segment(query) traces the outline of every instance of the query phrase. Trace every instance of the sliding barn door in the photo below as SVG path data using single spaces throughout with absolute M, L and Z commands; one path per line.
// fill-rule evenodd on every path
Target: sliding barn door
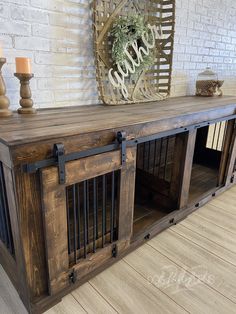
M 50 294 L 55 294 L 67 286 L 77 282 L 93 271 L 118 255 L 128 248 L 132 232 L 134 193 L 136 151 L 132 148 L 127 148 L 126 163 L 122 162 L 120 150 L 105 153 L 65 163 L 66 184 L 59 184 L 58 167 L 51 167 L 43 169 L 41 173 L 42 192 L 47 260 L 48 265 L 49 289 Z

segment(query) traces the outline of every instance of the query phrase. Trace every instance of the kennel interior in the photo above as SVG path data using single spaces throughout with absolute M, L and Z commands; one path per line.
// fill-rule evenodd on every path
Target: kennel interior
M 133 229 L 133 237 L 134 237 L 143 232 L 149 227 L 171 212 L 177 209 L 178 203 L 176 195 L 172 195 L 173 185 L 178 184 L 174 177 L 174 168 L 176 165 L 174 154 L 176 147 L 176 135 L 172 135 L 166 137 L 138 144 L 137 151 L 136 179 L 134 212 Z
M 223 121 L 200 128 L 197 131 L 192 170 L 190 187 L 189 198 L 189 204 L 196 202 L 205 195 L 216 188 L 221 184 L 219 181 L 220 171 L 222 160 L 223 152 L 225 148 L 226 133 L 227 127 L 229 122 Z

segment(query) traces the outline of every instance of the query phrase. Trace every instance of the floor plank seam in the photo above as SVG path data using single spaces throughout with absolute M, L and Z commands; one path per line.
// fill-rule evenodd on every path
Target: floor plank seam
M 221 215 L 225 215 L 225 213 L 228 218 L 236 219 L 235 218 L 236 211 L 235 213 L 232 213 L 228 210 L 224 208 L 222 208 L 214 204 L 210 203 L 209 203 L 204 206 L 205 207 L 199 208 L 196 212 L 196 213 L 200 213 L 203 212 L 204 208 L 208 211 L 211 211 L 220 215 L 221 217 Z
M 143 278 L 150 284 L 158 290 L 165 295 L 172 301 L 180 307 L 185 311 L 190 314 L 192 313 L 190 312 L 184 308 L 181 304 L 179 304 L 174 300 L 167 294 L 162 290 L 152 283 L 149 282 L 145 276 L 144 276 L 131 265 L 125 260 L 123 261 L 128 265 L 137 273 Z
M 111 305 L 111 307 L 116 313 L 120 314 L 118 310 L 117 312 L 117 310 L 105 297 L 101 292 L 100 294 L 100 291 L 93 285 L 91 281 L 88 282 L 91 286 L 104 300 L 110 307 Z
M 236 251 L 233 251 L 228 248 L 227 248 L 224 246 L 214 241 L 209 238 L 208 238 L 195 230 L 191 229 L 187 226 L 186 225 L 183 221 L 181 224 L 181 226 L 187 229 L 201 237 L 208 240 L 208 241 L 217 245 L 224 249 L 233 254 L 235 254 L 235 265 L 233 264 L 235 267 L 236 265 Z M 193 242 L 196 244 L 197 244 L 196 242 L 192 241 Z M 174 228 L 173 231 L 175 231 Z M 236 242 L 235 245 L 236 247 Z
M 232 235 L 236 236 L 236 232 L 232 232 L 232 231 L 221 226 L 213 222 L 209 219 L 208 219 L 200 214 L 196 213 L 194 213 L 193 216 L 196 216 L 203 219 L 208 221 L 209 223 L 218 227 L 228 232 L 232 233 Z
M 236 215 L 236 211 L 235 209 L 235 213 L 233 213 L 226 209 L 221 207 L 220 206 L 215 204 L 214 202 L 215 201 L 211 202 L 208 204 L 217 209 L 217 210 L 216 210 L 218 214 L 218 210 L 224 211 L 224 213 L 231 214 L 229 215 L 235 216 Z M 217 198 L 216 200 L 218 200 Z
M 236 264 L 232 264 L 232 263 L 226 260 L 220 256 L 207 249 L 194 241 L 182 235 L 182 234 L 175 230 L 170 230 L 172 231 L 188 241 L 193 243 L 197 246 L 204 250 L 210 254 L 213 255 L 236 268 Z M 203 236 L 202 237 L 206 239 L 207 239 L 213 243 L 217 245 L 218 245 L 226 250 L 227 250 L 232 253 L 235 254 L 235 258 L 236 257 L 236 253 L 222 246 L 215 242 L 214 242 L 207 238 Z M 201 235 L 194 231 L 186 227 L 188 229 L 197 234 L 201 236 Z
M 74 297 L 73 293 L 70 293 L 70 294 L 74 299 L 81 307 L 81 309 L 82 307 L 86 314 L 87 313 L 89 312 L 87 311 L 86 310 L 78 300 Z

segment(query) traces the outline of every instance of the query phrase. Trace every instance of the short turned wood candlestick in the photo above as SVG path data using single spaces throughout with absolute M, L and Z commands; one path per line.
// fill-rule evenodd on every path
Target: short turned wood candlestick
M 20 80 L 20 85 L 21 83 L 20 90 L 20 95 L 21 97 L 20 102 L 21 108 L 18 109 L 18 113 L 21 114 L 35 114 L 37 109 L 33 108 L 33 101 L 31 98 L 32 96 L 30 86 L 30 79 L 31 79 L 35 76 L 32 74 L 26 74 L 17 73 L 13 74 Z
M 10 102 L 7 96 L 6 95 L 6 88 L 4 80 L 2 76 L 2 71 L 1 71 L 3 66 L 6 62 L 6 58 L 0 58 L 0 117 L 7 117 L 12 115 L 12 111 L 9 108 Z

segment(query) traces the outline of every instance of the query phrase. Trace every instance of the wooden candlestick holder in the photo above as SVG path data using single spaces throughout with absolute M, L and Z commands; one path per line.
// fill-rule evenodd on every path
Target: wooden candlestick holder
M 32 96 L 30 86 L 30 81 L 34 76 L 34 74 L 26 74 L 17 73 L 13 74 L 20 80 L 20 95 L 21 97 L 20 102 L 21 108 L 18 109 L 18 113 L 21 114 L 35 114 L 37 109 L 33 108 L 33 101 L 31 98 Z
M 7 96 L 6 95 L 6 88 L 4 80 L 2 75 L 2 71 L 1 71 L 3 66 L 6 62 L 6 58 L 0 58 L 0 117 L 7 117 L 12 115 L 12 111 L 9 108 L 10 102 Z

